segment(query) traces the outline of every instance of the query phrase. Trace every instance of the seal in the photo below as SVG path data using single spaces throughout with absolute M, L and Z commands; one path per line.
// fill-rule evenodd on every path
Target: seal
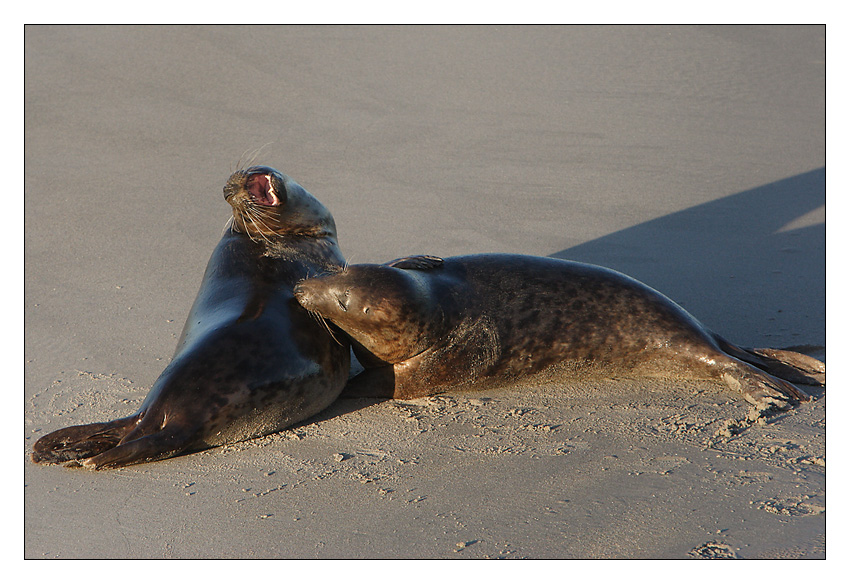
M 232 174 L 223 192 L 234 213 L 211 257 L 173 357 L 135 414 L 114 421 L 64 428 L 42 437 L 34 444 L 32 460 L 43 463 L 69 463 L 93 468 L 114 467 L 161 459 L 184 453 L 273 433 L 316 414 L 339 396 L 350 373 L 350 350 L 346 341 L 338 341 L 293 299 L 293 285 L 303 278 L 340 268 L 345 262 L 338 246 L 334 218 L 324 206 L 293 180 L 270 167 L 256 166 Z
M 826 365 L 815 359 L 792 351 L 739 348 L 706 328 L 669 298 L 628 276 L 606 268 L 559 259 L 503 254 L 485 254 L 447 258 L 419 256 L 398 259 L 383 265 L 356 265 L 298 283 L 294 294 L 301 305 L 342 329 L 350 338 L 354 352 L 365 368 L 345 391 L 346 395 L 404 399 L 421 397 L 465 387 L 478 388 L 511 384 L 538 373 L 576 379 L 593 375 L 607 377 L 657 377 L 719 380 L 739 391 L 753 404 L 782 409 L 811 398 L 791 383 L 824 384 Z

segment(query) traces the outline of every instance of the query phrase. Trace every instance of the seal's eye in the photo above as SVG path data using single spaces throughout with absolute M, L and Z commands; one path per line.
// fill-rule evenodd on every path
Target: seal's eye
M 348 306 L 350 290 L 346 290 L 343 294 L 337 297 L 338 304 L 343 311 L 347 311 L 347 306 Z
M 364 314 L 368 314 L 370 310 L 371 309 L 367 306 L 363 308 L 363 312 Z

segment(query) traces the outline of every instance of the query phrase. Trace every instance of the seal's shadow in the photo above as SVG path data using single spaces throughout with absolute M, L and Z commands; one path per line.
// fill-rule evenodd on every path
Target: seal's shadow
M 825 168 L 820 168 L 664 216 L 555 253 L 550 256 L 607 266 L 637 278 L 660 291 L 684 307 L 708 327 L 734 342 L 759 346 L 825 345 Z
M 343 395 L 335 400 L 332 404 L 317 414 L 284 430 L 289 431 L 305 426 L 325 421 L 361 410 L 383 402 L 388 400 L 381 398 L 354 398 Z
M 352 387 L 352 379 L 364 370 L 353 351 L 350 352 L 351 363 L 351 369 L 348 382 L 341 396 L 340 396 L 326 408 L 313 416 L 294 425 L 287 430 L 289 430 L 319 422 L 325 421 L 336 417 L 357 411 L 388 400 L 385 398 L 369 398 L 353 396 L 348 393 Z M 389 369 L 385 372 L 391 375 L 393 370 Z M 387 382 L 392 384 L 392 380 Z

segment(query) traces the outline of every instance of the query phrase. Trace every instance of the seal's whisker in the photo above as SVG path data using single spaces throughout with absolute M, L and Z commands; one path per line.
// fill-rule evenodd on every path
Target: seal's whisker
M 248 227 L 248 222 L 254 224 L 254 221 L 252 217 L 242 209 L 239 210 L 245 232 L 251 240 L 257 243 L 261 243 L 261 240 L 254 237 L 251 232 L 252 230 Z M 256 230 L 259 235 L 268 242 L 268 240 L 263 234 L 261 230 Z
M 247 148 L 238 159 L 236 171 L 242 171 L 247 167 L 251 167 L 264 149 L 274 143 L 276 141 L 271 141 L 255 149 Z
M 306 266 L 303 266 L 304 274 L 305 275 L 296 282 L 296 286 L 301 284 L 305 281 L 309 279 L 314 276 L 311 272 L 310 268 Z
M 252 166 L 256 160 L 265 148 L 274 143 L 276 141 L 270 141 L 261 146 L 256 149 L 251 157 L 250 161 L 248 162 L 247 166 Z
M 245 167 L 250 168 L 254 163 L 259 155 L 259 149 L 254 149 L 253 151 L 246 162 Z
M 252 221 L 261 237 L 269 243 L 272 243 L 263 231 L 274 233 L 274 231 L 266 222 L 261 219 L 261 215 L 256 210 L 250 207 L 248 209 L 248 213 Z
M 344 344 L 338 340 L 333 331 L 330 325 L 325 318 L 318 313 L 311 310 L 307 310 L 308 314 L 316 320 L 329 334 L 334 341 L 341 346 Z
M 240 209 L 236 209 L 239 213 L 239 217 L 240 221 L 238 222 L 234 220 L 233 224 L 233 228 L 238 232 L 243 232 L 248 235 L 249 239 L 254 240 L 246 223 L 246 218 L 244 212 Z M 241 230 L 239 227 L 239 223 L 241 223 Z
M 248 148 L 242 153 L 237 161 L 236 172 L 241 171 L 244 169 L 245 165 L 243 164 L 243 160 L 248 154 L 251 149 L 252 148 Z
M 261 227 L 265 227 L 260 220 L 259 223 L 253 211 L 250 206 L 247 206 L 239 209 L 240 213 L 242 217 L 246 232 L 252 241 L 258 242 L 262 239 L 269 243 L 271 243 L 269 239 L 265 236 Z M 261 239 L 256 239 L 251 233 L 252 230 L 256 232 L 256 235 L 259 235 Z M 248 224 L 249 221 L 253 229 Z

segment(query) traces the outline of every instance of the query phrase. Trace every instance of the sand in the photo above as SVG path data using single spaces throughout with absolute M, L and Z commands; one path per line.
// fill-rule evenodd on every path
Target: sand
M 134 412 L 170 357 L 229 209 L 220 193 L 226 177 L 249 155 L 292 176 L 334 212 L 343 252 L 352 263 L 385 261 L 409 254 L 525 253 L 594 262 L 627 272 L 671 296 L 712 329 L 744 346 L 799 347 L 825 360 L 825 29 L 821 27 L 499 27 L 460 28 L 243 27 L 27 27 L 25 38 L 25 246 L 24 557 L 37 558 L 823 558 L 826 554 L 826 390 L 809 388 L 818 399 L 766 423 L 750 423 L 746 401 L 710 382 L 580 381 L 404 401 L 340 400 L 316 418 L 272 436 L 150 464 L 103 473 L 32 464 L 28 456 L 37 437 L 66 425 L 107 420 Z

